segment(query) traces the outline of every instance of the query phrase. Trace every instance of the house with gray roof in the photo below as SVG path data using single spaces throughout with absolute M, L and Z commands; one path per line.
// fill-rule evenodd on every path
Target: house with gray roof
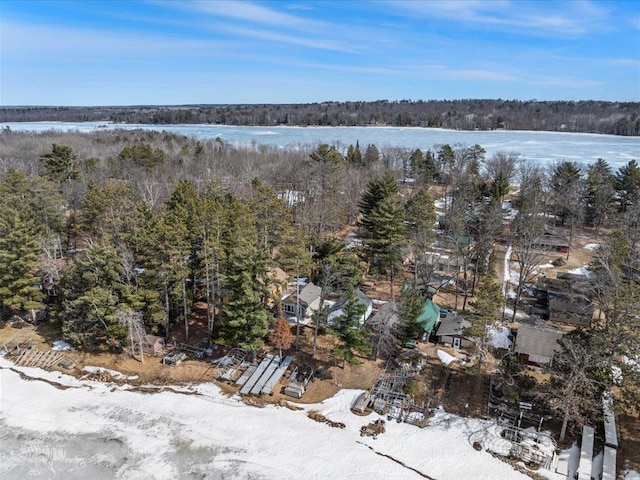
M 470 322 L 465 319 L 461 316 L 455 314 L 453 315 L 449 315 L 442 320 L 436 332 L 436 336 L 437 342 L 457 349 L 460 348 L 468 348 L 474 345 L 474 341 L 465 334 L 466 330 L 472 326 Z
M 514 352 L 524 356 L 527 362 L 542 365 L 550 365 L 555 354 L 561 350 L 561 346 L 558 342 L 567 333 L 563 330 L 555 328 L 541 322 L 529 322 L 521 321 L 518 328 L 515 341 Z
M 364 308 L 364 312 L 359 321 L 361 327 L 373 312 L 373 300 L 363 293 L 360 289 L 355 289 L 354 296 L 356 300 Z M 349 301 L 350 296 L 346 295 L 339 299 L 336 303 L 331 306 L 330 312 L 327 318 L 327 322 L 330 327 L 333 323 L 334 319 L 344 315 L 344 309 Z
M 283 298 L 283 307 L 286 318 L 291 323 L 295 323 L 299 320 L 301 324 L 308 324 L 313 314 L 320 309 L 321 288 L 312 283 L 308 283 L 297 292 L 289 295 Z

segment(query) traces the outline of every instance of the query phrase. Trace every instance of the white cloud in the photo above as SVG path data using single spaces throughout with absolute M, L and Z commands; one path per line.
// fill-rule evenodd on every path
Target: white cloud
M 480 28 L 487 25 L 525 35 L 579 36 L 590 32 L 595 28 L 602 29 L 607 27 L 604 22 L 609 17 L 609 11 L 594 3 L 586 0 L 577 0 L 566 2 L 532 2 L 499 0 L 491 1 L 465 0 L 457 1 L 433 1 L 405 0 L 399 1 L 389 0 L 388 4 L 395 9 L 403 10 L 411 15 L 419 15 L 430 18 L 439 18 L 461 22 Z
M 194 11 L 216 16 L 271 26 L 275 27 L 286 28 L 304 31 L 320 31 L 329 27 L 328 23 L 282 12 L 246 1 L 217 1 L 196 0 L 192 1 L 162 1 L 157 3 L 169 8 Z
M 155 35 L 82 28 L 72 28 L 53 25 L 40 25 L 3 21 L 2 30 L 3 57 L 21 59 L 27 54 L 35 54 L 45 61 L 50 53 L 58 59 L 64 59 L 65 55 L 76 54 L 88 54 L 95 58 L 110 54 L 128 57 L 142 55 L 156 57 L 202 55 L 228 51 L 234 48 L 234 42 L 208 41 L 194 39 L 172 38 Z
M 320 39 L 299 36 L 265 30 L 227 25 L 219 25 L 214 28 L 219 31 L 226 31 L 244 37 L 251 37 L 266 40 L 318 49 L 338 51 L 344 53 L 358 53 L 358 49 L 345 43 L 324 38 Z

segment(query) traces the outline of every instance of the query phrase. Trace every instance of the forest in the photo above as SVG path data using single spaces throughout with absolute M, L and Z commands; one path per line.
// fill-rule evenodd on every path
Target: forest
M 388 299 L 397 301 L 401 324 L 389 338 L 375 338 L 357 323 L 360 313 L 354 300 L 330 332 L 340 341 L 334 355 L 350 363 L 385 342 L 396 346 L 415 338 L 421 327 L 416 318 L 427 293 L 417 285 L 429 284 L 429 272 L 419 268 L 428 250 L 437 242 L 463 258 L 462 308 L 480 339 L 487 324 L 499 317 L 505 301 L 497 284 L 494 245 L 510 242 L 521 271 L 515 297 L 510 300 L 515 315 L 540 257 L 534 245 L 549 223 L 598 236 L 600 244 L 591 267 L 590 293 L 602 316 L 589 327 L 566 337 L 564 354 L 571 362 L 558 361 L 552 379 L 579 377 L 581 383 L 556 383 L 546 394 L 560 412 L 567 398 L 579 406 L 572 415 L 575 422 L 593 413 L 592 405 L 617 381 L 611 373 L 613 365 L 625 374 L 621 397 L 631 409 L 640 404 L 640 376 L 633 366 L 640 350 L 640 167 L 634 159 L 616 171 L 602 158 L 584 168 L 564 160 L 547 169 L 529 162 L 516 152 L 499 152 L 487 158 L 482 146 L 442 146 L 433 151 L 351 145 L 343 151 L 327 144 L 291 150 L 261 146 L 241 147 L 152 131 L 100 131 L 88 134 L 18 133 L 7 130 L 0 134 L 0 293 L 2 319 L 22 318 L 32 322 L 53 322 L 68 341 L 84 349 L 122 351 L 134 326 L 167 337 L 173 327 L 183 325 L 188 338 L 188 318 L 199 303 L 206 306 L 209 340 L 228 347 L 237 346 L 256 352 L 282 338 L 282 306 L 271 271 L 277 266 L 293 277 L 309 277 L 326 294 L 353 295 L 354 289 L 372 278 L 389 286 Z M 509 195 L 518 214 L 505 224 L 501 203 Z M 320 309 L 314 318 L 316 338 L 326 329 L 327 309 Z M 357 231 L 363 245 L 353 247 L 343 241 L 346 231 Z M 444 213 L 437 219 L 433 199 L 444 199 Z M 416 271 L 408 272 L 402 262 L 412 253 Z M 576 376 L 575 367 L 589 370 L 584 376 Z M 503 368 L 515 370 L 520 367 L 512 363 Z
M 467 99 L 450 101 L 422 100 L 351 102 L 330 102 L 303 104 L 192 105 L 168 106 L 34 107 L 0 107 L 0 122 L 49 121 L 65 121 L 69 122 L 98 121 L 122 123 L 159 124 L 203 124 L 281 126 L 377 126 L 422 127 L 467 130 L 489 130 L 502 129 L 515 130 L 579 132 L 635 136 L 640 135 L 640 104 L 636 102 L 566 101 L 536 101 Z

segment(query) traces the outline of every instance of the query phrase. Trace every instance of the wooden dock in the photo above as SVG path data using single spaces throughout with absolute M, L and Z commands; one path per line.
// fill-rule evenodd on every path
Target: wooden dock
M 22 352 L 15 361 L 15 366 L 32 367 L 46 369 L 55 365 L 65 359 L 63 355 L 57 351 L 49 350 L 28 349 L 22 351 Z

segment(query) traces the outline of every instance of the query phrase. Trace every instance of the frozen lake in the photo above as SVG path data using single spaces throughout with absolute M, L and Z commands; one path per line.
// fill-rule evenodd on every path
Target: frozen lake
M 392 146 L 411 148 L 432 149 L 442 144 L 461 145 L 481 145 L 487 152 L 487 156 L 499 151 L 517 151 L 525 158 L 547 164 L 562 160 L 575 161 L 584 164 L 590 163 L 601 157 L 617 169 L 632 159 L 640 160 L 640 137 L 627 137 L 593 134 L 550 132 L 515 131 L 463 131 L 409 127 L 290 127 L 286 126 L 268 127 L 253 126 L 247 127 L 212 125 L 169 125 L 113 124 L 101 122 L 72 123 L 54 122 L 0 123 L 0 128 L 8 127 L 15 131 L 43 132 L 48 130 L 90 132 L 100 129 L 112 129 L 165 131 L 206 140 L 220 138 L 226 143 L 237 145 L 257 145 L 261 144 L 280 147 L 293 147 L 315 145 L 322 143 L 335 144 L 344 148 L 359 141 L 361 148 L 373 143 L 379 147 Z

